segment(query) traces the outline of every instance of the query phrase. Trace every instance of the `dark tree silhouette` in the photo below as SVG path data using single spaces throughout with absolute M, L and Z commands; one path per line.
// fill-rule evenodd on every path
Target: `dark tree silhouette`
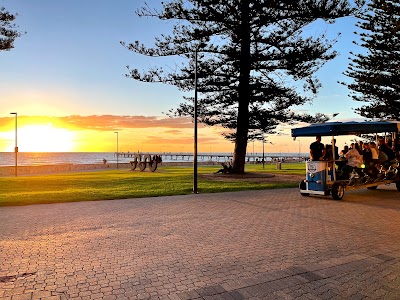
M 14 40 L 22 34 L 16 30 L 17 26 L 12 22 L 15 20 L 16 16 L 15 14 L 12 14 L 7 11 L 6 11 L 4 7 L 0 7 L 0 51 L 6 51 L 12 49 L 14 46 Z
M 372 0 L 368 5 L 368 12 L 360 16 L 360 21 L 356 24 L 363 31 L 357 34 L 361 37 L 361 42 L 356 44 L 367 49 L 366 54 L 352 54 L 351 62 L 345 75 L 354 79 L 352 83 L 342 83 L 353 91 L 349 94 L 354 100 L 368 103 L 355 110 L 355 111 L 363 117 L 385 119 L 395 119 L 400 120 L 400 4 L 398 0 L 394 1 L 388 0 Z
M 325 119 L 320 115 L 315 117 L 297 113 L 290 108 L 310 102 L 319 88 L 319 82 L 312 76 L 325 62 L 336 57 L 336 52 L 332 50 L 333 41 L 327 40 L 325 34 L 308 34 L 307 26 L 319 19 L 331 22 L 338 18 L 351 15 L 359 5 L 352 7 L 347 0 L 322 0 L 318 1 L 304 0 L 279 1 L 269 0 L 187 0 L 164 1 L 160 10 L 146 6 L 137 11 L 137 15 L 176 21 L 171 35 L 162 35 L 156 39 L 153 47 L 147 47 L 138 41 L 130 44 L 121 43 L 133 52 L 155 57 L 166 56 L 177 56 L 187 59 L 174 69 L 167 72 L 162 68 L 155 68 L 141 72 L 136 69 L 129 69 L 128 77 L 147 82 L 161 82 L 177 86 L 182 91 L 194 90 L 195 51 L 198 53 L 198 90 L 200 94 L 198 105 L 199 121 L 211 126 L 217 125 L 222 126 L 228 130 L 224 137 L 235 141 L 233 170 L 237 173 L 244 173 L 246 150 L 248 139 L 261 139 L 264 133 L 274 133 L 278 123 L 301 121 L 311 122 Z M 193 97 L 185 97 L 185 101 L 176 109 L 169 111 L 172 116 L 193 115 Z M 305 87 L 301 92 L 298 87 L 299 82 Z

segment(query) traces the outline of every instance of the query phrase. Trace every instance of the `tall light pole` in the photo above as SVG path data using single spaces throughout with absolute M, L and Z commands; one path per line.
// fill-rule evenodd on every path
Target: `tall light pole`
M 198 50 L 196 46 L 195 51 L 195 78 L 194 87 L 195 91 L 194 100 L 194 151 L 193 172 L 193 188 L 192 192 L 196 194 L 198 193 L 197 188 L 197 174 L 197 147 L 198 138 L 197 117 L 197 67 L 197 58 Z
M 14 150 L 15 154 L 15 177 L 19 176 L 18 175 L 18 154 L 17 137 L 17 112 L 11 112 L 10 114 L 16 115 L 15 116 L 15 146 Z
M 264 151 L 265 137 L 263 132 L 262 139 L 262 149 L 263 153 L 262 158 L 263 169 L 265 169 L 265 153 Z
M 117 159 L 117 169 L 119 169 L 119 153 L 118 138 L 118 132 L 113 132 L 116 134 L 117 138 L 117 153 L 116 151 Z

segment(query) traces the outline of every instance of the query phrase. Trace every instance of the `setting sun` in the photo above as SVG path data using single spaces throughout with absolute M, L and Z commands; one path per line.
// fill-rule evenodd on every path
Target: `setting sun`
M 66 129 L 60 128 L 55 128 L 51 125 L 30 125 L 22 127 L 18 130 L 18 141 L 19 151 L 24 152 L 65 152 L 72 151 L 74 147 L 73 138 L 74 140 L 74 133 Z

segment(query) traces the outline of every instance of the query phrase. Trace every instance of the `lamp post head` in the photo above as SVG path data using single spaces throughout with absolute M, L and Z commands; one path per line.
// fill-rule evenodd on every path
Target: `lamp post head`
M 17 112 L 13 112 L 9 113 L 12 114 L 17 115 Z

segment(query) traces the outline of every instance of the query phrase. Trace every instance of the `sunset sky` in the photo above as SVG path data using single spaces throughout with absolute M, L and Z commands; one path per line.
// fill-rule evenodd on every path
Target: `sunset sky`
M 172 86 L 138 82 L 124 77 L 127 65 L 141 69 L 156 65 L 157 61 L 132 53 L 120 45 L 120 41 L 131 42 L 138 40 L 149 44 L 161 33 L 168 33 L 172 23 L 150 18 L 139 18 L 133 12 L 145 2 L 141 0 L 84 0 L 55 1 L 51 0 L 0 0 L 0 7 L 4 6 L 8 11 L 19 14 L 16 21 L 20 31 L 26 31 L 25 35 L 17 39 L 14 50 L 0 52 L 0 152 L 13 151 L 15 134 L 15 116 L 9 112 L 18 112 L 18 144 L 20 152 L 41 151 L 115 151 L 116 139 L 115 131 L 119 132 L 119 151 L 173 152 L 190 152 L 193 148 L 193 124 L 186 118 L 172 119 L 163 114 L 180 103 L 184 94 Z M 345 120 L 357 118 L 352 109 L 359 106 L 347 96 L 349 90 L 336 82 L 346 80 L 342 72 L 347 68 L 349 51 L 362 51 L 351 43 L 357 37 L 352 33 L 356 30 L 354 18 L 347 18 L 330 25 L 320 23 L 310 26 L 310 32 L 320 33 L 326 30 L 333 39 L 340 31 L 341 36 L 335 48 L 340 54 L 336 59 L 325 65 L 318 75 L 323 87 L 314 103 L 300 109 L 312 113 L 341 113 L 333 120 Z M 199 152 L 233 152 L 233 144 L 221 138 L 222 128 L 199 127 Z M 299 143 L 291 140 L 288 126 L 282 126 L 283 135 L 267 137 L 275 144 L 266 146 L 267 152 L 299 152 Z M 300 143 L 302 152 L 307 152 L 310 139 L 303 139 Z M 255 152 L 261 152 L 261 143 L 254 144 Z M 147 1 L 157 6 L 162 1 Z M 249 143 L 248 151 L 253 152 L 253 144 Z M 174 61 L 170 59 L 165 64 L 173 65 Z

